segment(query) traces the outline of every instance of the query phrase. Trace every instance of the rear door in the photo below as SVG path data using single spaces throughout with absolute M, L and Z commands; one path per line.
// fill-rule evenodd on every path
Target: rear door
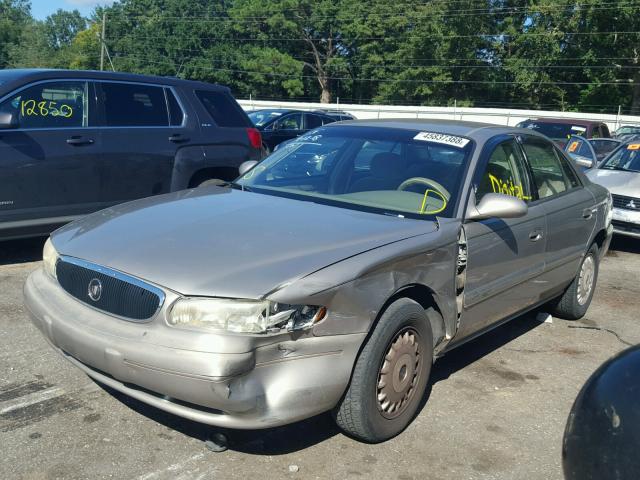
M 278 119 L 273 125 L 273 131 L 270 137 L 268 145 L 271 151 L 277 145 L 287 140 L 295 138 L 304 133 L 303 118 L 303 114 L 299 112 L 287 114 Z
M 67 222 L 74 216 L 98 209 L 101 205 L 98 193 L 99 171 L 97 159 L 101 147 L 99 132 L 93 125 L 94 97 L 92 87 L 86 80 L 56 80 L 35 83 L 14 92 L 0 101 L 0 111 L 14 113 L 18 119 L 18 128 L 0 131 L 0 230 L 16 227 L 11 222 L 26 221 L 46 224 Z
M 519 197 L 529 205 L 528 212 L 524 217 L 507 219 L 494 218 L 465 222 L 464 229 L 467 238 L 468 258 L 463 309 L 458 336 L 464 337 L 477 332 L 529 306 L 538 300 L 540 288 L 536 283 L 536 278 L 543 273 L 547 233 L 544 208 L 536 205 L 531 179 L 521 150 L 515 138 L 504 135 L 487 143 L 473 178 L 474 186 L 469 202 L 480 202 L 487 193 L 500 193 Z
M 522 136 L 521 143 L 531 170 L 538 199 L 534 204 L 543 208 L 546 213 L 548 230 L 545 257 L 546 270 L 545 274 L 546 294 L 570 281 L 575 275 L 582 257 L 586 251 L 596 223 L 597 208 L 594 197 L 582 184 L 567 158 L 550 142 L 540 137 Z
M 104 81 L 96 83 L 98 105 L 101 110 L 100 118 L 103 147 L 101 157 L 102 168 L 100 189 L 101 199 L 111 204 L 163 193 L 170 191 L 172 171 L 176 154 L 178 149 L 191 143 L 184 112 L 173 90 L 166 86 L 137 83 Z

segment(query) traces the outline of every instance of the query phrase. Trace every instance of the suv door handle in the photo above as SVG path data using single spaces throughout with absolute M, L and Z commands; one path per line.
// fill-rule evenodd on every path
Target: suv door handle
M 539 241 L 543 236 L 542 231 L 538 230 L 533 230 L 535 231 L 530 232 L 529 237 L 530 240 L 534 242 Z
M 189 140 L 189 138 L 184 136 L 181 134 L 173 134 L 168 137 L 169 142 L 170 141 L 176 143 L 180 143 L 185 142 Z
M 73 146 L 77 146 L 90 145 L 94 143 L 94 139 L 84 138 L 79 136 L 76 136 L 66 139 L 66 143 Z

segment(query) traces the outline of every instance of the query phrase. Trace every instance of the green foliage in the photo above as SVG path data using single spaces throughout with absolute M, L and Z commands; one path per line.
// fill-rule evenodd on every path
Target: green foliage
M 31 18 L 28 0 L 0 0 L 0 68 L 19 67 L 99 68 L 102 15 L 106 14 L 106 68 L 143 73 L 176 76 L 229 85 L 237 95 L 259 98 L 318 98 L 324 102 L 340 101 L 435 105 L 464 105 L 616 112 L 618 104 L 625 110 L 640 113 L 640 7 L 635 0 L 611 2 L 588 0 L 428 0 L 418 2 L 375 0 L 121 0 L 109 7 L 98 7 L 89 21 L 76 12 L 57 11 L 41 23 Z

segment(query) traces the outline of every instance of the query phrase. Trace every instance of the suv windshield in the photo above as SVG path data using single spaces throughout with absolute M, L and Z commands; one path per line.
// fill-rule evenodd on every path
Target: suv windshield
M 619 170 L 636 172 L 640 172 L 640 143 L 631 143 L 621 147 L 609 156 L 600 167 L 602 169 Z
M 517 125 L 518 127 L 531 129 L 543 134 L 552 139 L 566 139 L 573 135 L 585 136 L 587 129 L 585 126 L 578 125 L 574 125 L 566 123 L 539 122 L 533 121 L 525 121 Z
M 419 218 L 437 215 L 446 217 L 452 216 L 463 173 L 474 143 L 466 138 L 443 134 L 376 127 L 336 127 L 317 129 L 283 146 L 238 180 L 235 185 L 261 193 L 276 195 L 361 210 Z

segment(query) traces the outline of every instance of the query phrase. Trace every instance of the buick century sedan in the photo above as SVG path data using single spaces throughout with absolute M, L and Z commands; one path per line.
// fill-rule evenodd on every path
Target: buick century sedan
M 111 207 L 61 228 L 45 243 L 42 266 L 27 279 L 24 297 L 34 323 L 57 351 L 96 381 L 167 412 L 218 427 L 253 429 L 283 425 L 330 410 L 344 432 L 367 442 L 380 442 L 399 434 L 418 413 L 434 360 L 452 349 L 541 304 L 560 317 L 576 320 L 585 314 L 593 296 L 600 262 L 610 243 L 612 206 L 608 191 L 585 178 L 549 139 L 533 131 L 475 123 L 411 121 L 355 121 L 321 127 L 289 143 L 260 163 L 243 165 L 241 177 L 230 184 L 182 191 Z

